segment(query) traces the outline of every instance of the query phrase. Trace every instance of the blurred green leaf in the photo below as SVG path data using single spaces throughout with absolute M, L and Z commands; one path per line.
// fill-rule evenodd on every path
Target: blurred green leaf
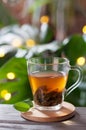
M 24 102 L 19 102 L 15 104 L 14 103 L 14 108 L 19 111 L 25 112 L 29 110 L 30 109 L 30 105 Z
M 14 57 L 17 52 L 17 49 L 11 48 L 10 51 L 9 51 L 2 57 L 0 57 L 0 67 L 6 63 L 7 61 L 8 63 L 8 59 L 9 60 L 13 57 Z M 6 46 L 4 45 L 0 45 L 0 47 L 2 47 L 5 49 L 7 49 L 5 48 L 4 47 Z M 12 47 L 10 45 L 6 45 L 7 46 L 7 48 L 8 48 Z
M 26 100 L 19 102 L 18 102 L 13 105 L 16 110 L 23 112 L 28 111 L 32 106 L 33 108 L 33 104 L 31 100 L 30 99 L 26 99 Z
M 52 27 L 48 25 L 48 27 L 47 27 L 45 32 L 42 32 L 46 34 L 40 34 L 45 36 L 41 38 L 40 39 L 40 43 L 43 44 L 41 43 L 45 44 L 50 42 L 54 40 L 55 39 L 54 32 Z
M 0 94 L 0 98 L 3 104 L 4 103 L 16 103 L 16 102 L 24 100 L 28 98 L 32 98 L 32 95 L 30 87 L 28 78 L 27 69 L 26 59 L 24 58 L 15 58 L 15 57 L 11 59 L 5 64 L 0 68 L 0 92 L 4 90 L 6 90 L 10 93 L 11 93 L 12 96 L 11 99 L 6 101 L 7 100 L 2 100 L 3 98 L 1 96 Z M 12 80 L 8 79 L 7 78 L 7 74 L 9 73 L 11 72 L 15 75 L 15 79 Z
M 31 106 L 29 107 L 33 107 L 33 103 L 29 98 L 25 100 L 23 101 Z
M 77 35 L 72 35 L 69 39 L 68 43 L 64 46 L 63 50 L 65 55 L 70 61 L 71 64 L 75 64 L 77 59 L 78 58 L 82 56 L 86 56 L 86 43 L 82 36 L 83 35 L 75 34 Z

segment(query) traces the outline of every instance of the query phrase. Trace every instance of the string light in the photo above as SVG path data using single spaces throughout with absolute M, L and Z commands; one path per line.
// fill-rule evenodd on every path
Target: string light
M 83 57 L 79 57 L 77 60 L 77 64 L 81 66 L 83 66 L 85 63 L 85 58 Z
M 11 99 L 11 93 L 6 93 L 4 97 L 4 99 L 8 101 L 9 100 Z
M 7 78 L 11 80 L 15 79 L 15 74 L 13 72 L 9 72 L 8 74 L 7 72 Z
M 4 98 L 4 96 L 9 92 L 6 90 L 2 90 L 1 93 L 1 97 Z
M 1 97 L 5 99 L 6 100 L 10 100 L 11 96 L 11 93 L 10 93 L 6 90 L 5 89 L 1 91 Z
M 47 16 L 43 16 L 40 18 L 40 22 L 43 23 L 48 23 L 49 21 L 49 17 Z
M 84 27 L 83 25 L 82 31 L 85 35 L 86 33 L 86 24 Z

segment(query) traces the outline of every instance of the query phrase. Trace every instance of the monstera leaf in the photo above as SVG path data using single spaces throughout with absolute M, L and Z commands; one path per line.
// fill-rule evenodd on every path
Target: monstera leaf
M 3 44 L 2 46 L 0 43 L 0 67 L 4 65 L 7 61 L 16 55 L 17 51 L 17 49 L 9 45 Z
M 19 101 L 24 100 L 28 98 L 32 98 L 32 95 L 28 79 L 26 59 L 24 58 L 15 58 L 15 57 L 11 59 L 5 64 L 0 68 L 0 102 L 3 103 L 14 103 Z M 8 96 L 6 99 L 6 95 L 8 94 Z M 9 96 L 10 94 L 10 98 Z

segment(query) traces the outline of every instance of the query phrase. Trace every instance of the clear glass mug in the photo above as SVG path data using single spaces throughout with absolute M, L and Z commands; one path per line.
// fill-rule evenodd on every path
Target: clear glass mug
M 78 67 L 74 66 L 70 66 L 69 61 L 67 58 L 52 57 L 46 58 L 42 58 L 36 57 L 34 58 L 30 58 L 28 61 L 28 75 L 31 87 L 32 93 L 33 93 L 34 107 L 35 107 L 40 110 L 59 110 L 61 107 L 64 100 L 65 94 L 66 96 L 68 95 L 80 84 L 82 77 L 81 69 Z M 74 70 L 78 72 L 78 78 L 76 82 L 71 86 L 67 89 L 66 90 L 66 85 L 68 77 L 68 74 L 70 70 Z

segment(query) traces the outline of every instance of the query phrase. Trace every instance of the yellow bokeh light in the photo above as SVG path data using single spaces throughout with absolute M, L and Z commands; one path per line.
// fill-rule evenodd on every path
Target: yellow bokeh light
M 79 57 L 77 60 L 77 64 L 81 66 L 83 66 L 85 63 L 85 58 L 83 57 Z
M 0 50 L 0 57 L 4 57 L 5 55 L 5 54 L 4 50 Z
M 10 100 L 11 98 L 11 93 L 7 93 L 6 95 L 5 93 L 4 99 L 6 100 Z
M 86 33 L 86 24 L 84 27 L 83 25 L 82 31 L 85 35 Z
M 2 90 L 1 93 L 1 97 L 5 98 L 3 97 L 9 92 L 6 90 Z
M 7 78 L 11 80 L 15 79 L 15 74 L 13 72 L 9 72 L 8 74 L 7 72 Z
M 22 43 L 22 40 L 20 39 L 16 39 L 18 38 L 14 39 L 12 42 L 12 45 L 15 47 L 21 47 Z
M 11 93 L 10 93 L 6 90 L 5 89 L 1 91 L 1 97 L 5 99 L 6 100 L 10 100 L 11 96 Z
M 43 16 L 40 18 L 40 22 L 43 23 L 48 23 L 49 21 L 49 17 L 47 16 Z
M 35 46 L 36 42 L 32 39 L 29 39 L 26 41 L 26 45 L 31 48 L 31 47 Z

